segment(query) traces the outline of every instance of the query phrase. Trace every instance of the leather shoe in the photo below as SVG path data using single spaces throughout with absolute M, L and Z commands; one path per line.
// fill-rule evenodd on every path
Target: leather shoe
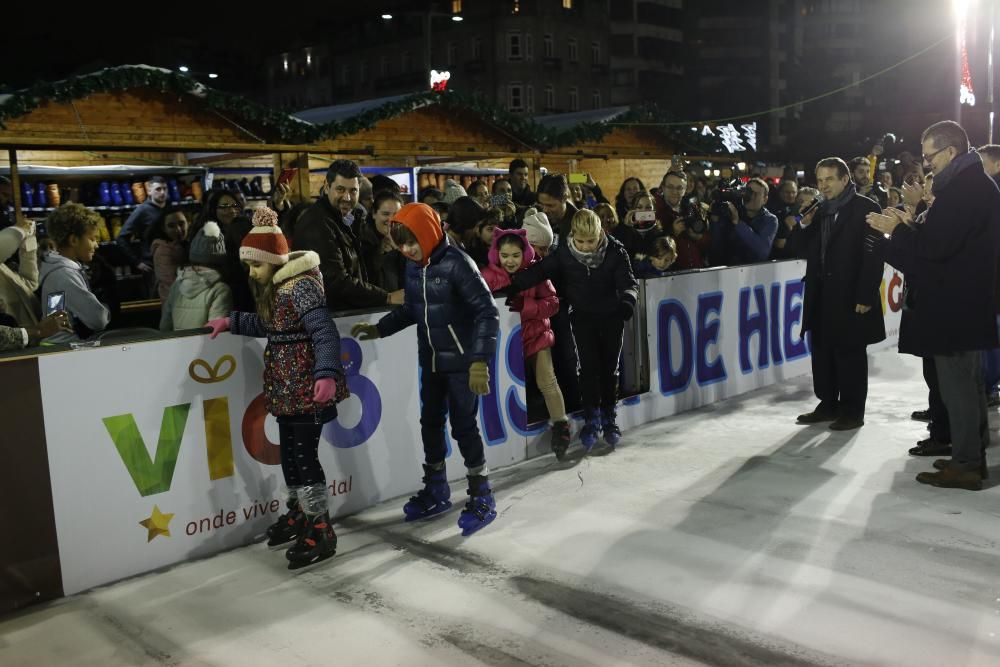
M 982 490 L 982 478 L 978 471 L 956 471 L 949 466 L 936 472 L 921 472 L 916 477 L 917 482 L 943 488 L 955 488 L 967 490 Z
M 931 422 L 932 419 L 929 408 L 928 410 L 921 410 L 915 411 L 911 413 L 911 419 L 916 421 Z
M 864 420 L 855 418 L 843 417 L 838 417 L 829 427 L 830 430 L 841 431 L 853 430 L 859 428 L 864 425 Z
M 932 464 L 936 470 L 943 470 L 949 467 L 951 463 L 951 459 L 937 459 Z M 979 472 L 981 479 L 985 480 L 989 478 L 989 473 L 985 462 L 982 462 Z
M 913 456 L 951 456 L 952 450 L 950 443 L 941 442 L 931 437 L 924 440 L 919 441 L 916 446 L 909 449 L 908 453 Z
M 817 409 L 811 412 L 797 416 L 796 424 L 813 424 L 836 420 L 836 415 L 820 409 Z

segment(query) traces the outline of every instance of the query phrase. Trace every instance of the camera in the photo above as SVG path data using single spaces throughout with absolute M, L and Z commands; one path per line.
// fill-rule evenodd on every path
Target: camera
M 741 220 L 746 217 L 746 201 L 750 199 L 752 193 L 747 186 L 738 179 L 733 179 L 721 182 L 714 194 L 709 216 L 712 222 L 730 219 L 729 210 L 727 204 L 733 204 L 737 211 L 738 216 Z

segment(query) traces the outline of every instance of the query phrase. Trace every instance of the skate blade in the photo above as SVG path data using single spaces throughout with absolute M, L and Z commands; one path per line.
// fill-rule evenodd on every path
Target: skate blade
M 328 554 L 318 556 L 307 561 L 289 561 L 287 567 L 288 570 L 297 570 L 313 566 L 334 556 L 337 551 L 333 551 Z
M 449 500 L 448 504 L 438 506 L 433 510 L 425 514 L 417 515 L 404 515 L 404 521 L 408 523 L 411 522 L 427 520 L 435 518 L 448 511 L 452 508 L 452 504 Z
M 268 549 L 276 550 L 282 548 L 287 548 L 288 545 L 295 542 L 299 536 L 294 536 L 287 540 L 279 543 L 271 543 L 269 540 L 266 544 Z
M 481 522 L 477 522 L 476 524 L 462 528 L 462 536 L 467 537 L 472 535 L 489 525 L 495 520 L 497 514 L 493 513 L 485 520 Z

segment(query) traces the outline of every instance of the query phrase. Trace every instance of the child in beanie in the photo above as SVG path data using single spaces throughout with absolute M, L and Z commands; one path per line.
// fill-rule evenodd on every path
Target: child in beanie
M 545 400 L 546 406 L 552 425 L 550 440 L 551 448 L 559 460 L 563 460 L 570 442 L 570 431 L 563 396 L 555 375 L 551 350 L 555 341 L 550 319 L 559 312 L 559 299 L 551 282 L 547 280 L 510 298 L 508 303 L 512 311 L 520 313 L 525 365 L 533 369 L 536 383 Z M 491 291 L 498 291 L 508 287 L 513 274 L 537 261 L 532 245 L 527 241 L 527 229 L 507 230 L 496 228 L 489 253 L 489 265 L 481 271 Z
M 488 360 L 494 358 L 499 324 L 496 306 L 485 282 L 470 257 L 450 243 L 433 208 L 425 204 L 411 203 L 403 206 L 390 221 L 390 236 L 407 260 L 403 304 L 381 318 L 377 324 L 360 323 L 352 327 L 351 334 L 363 341 L 388 336 L 416 323 L 420 366 L 421 432 L 425 458 L 423 488 L 404 505 L 406 521 L 432 517 L 450 509 L 450 494 L 445 465 L 446 454 L 445 421 L 447 415 L 467 469 L 470 498 L 457 521 L 464 535 L 470 535 L 496 518 L 495 502 L 489 482 L 484 447 L 477 422 L 478 396 L 489 393 Z
M 296 543 L 286 552 L 290 570 L 321 561 L 334 555 L 337 540 L 328 515 L 326 478 L 318 456 L 318 444 L 324 424 L 337 416 L 336 403 L 347 397 L 346 380 L 340 357 L 339 333 L 327 308 L 318 256 L 314 251 L 289 252 L 287 241 L 278 226 L 276 212 L 260 207 L 254 212 L 252 229 L 242 241 L 238 256 L 249 266 L 251 287 L 257 306 L 257 313 L 234 312 L 228 317 L 211 320 L 205 325 L 212 328 L 212 339 L 227 329 L 235 334 L 268 338 L 264 356 L 264 394 L 267 410 L 278 420 L 282 470 L 288 490 L 287 513 L 268 529 L 269 547 L 296 539 Z
M 226 317 L 233 310 L 233 296 L 231 288 L 223 281 L 220 270 L 226 261 L 226 248 L 221 229 L 215 221 L 209 221 L 199 230 L 191 241 L 188 253 L 189 264 L 178 271 L 176 280 L 171 286 L 162 310 L 160 325 L 160 330 L 165 332 L 201 328 L 206 321 Z

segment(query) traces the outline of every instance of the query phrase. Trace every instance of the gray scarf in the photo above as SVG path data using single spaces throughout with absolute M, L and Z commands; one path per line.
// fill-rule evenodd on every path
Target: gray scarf
M 607 234 L 602 233 L 602 238 L 598 246 L 594 252 L 590 253 L 582 253 L 575 248 L 572 232 L 568 237 L 567 242 L 567 246 L 572 256 L 583 265 L 590 269 L 595 269 L 603 263 L 607 249 L 609 244 Z
M 834 199 L 826 200 L 821 206 L 819 210 L 820 219 L 821 247 L 821 266 L 825 266 L 825 260 L 828 243 L 832 235 L 837 223 L 837 216 L 841 208 L 849 202 L 856 195 L 856 186 L 853 182 L 849 182 L 842 193 Z
M 940 173 L 935 175 L 932 191 L 935 196 L 939 195 L 959 173 L 970 167 L 977 165 L 982 169 L 982 157 L 972 148 L 968 153 L 958 156 L 943 169 Z

